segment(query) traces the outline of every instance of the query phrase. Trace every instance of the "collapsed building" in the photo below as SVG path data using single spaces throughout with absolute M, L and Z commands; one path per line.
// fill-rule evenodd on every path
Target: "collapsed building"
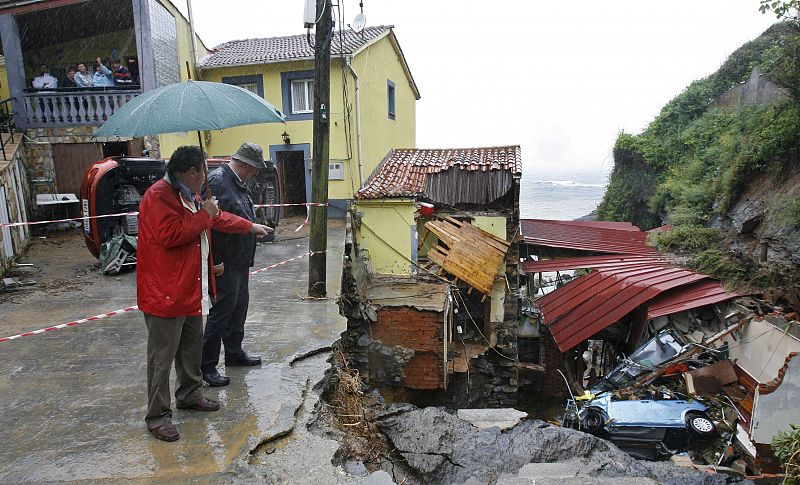
M 519 333 L 520 360 L 532 355 L 522 351 L 532 343 L 539 348 L 541 370 L 520 375 L 520 381 L 544 393 L 563 396 L 569 392 L 559 371 L 565 374 L 575 393 L 641 387 L 665 375 L 679 376 L 688 393 L 695 396 L 719 395 L 734 408 L 735 439 L 763 471 L 779 471 L 770 446 L 773 437 L 800 419 L 794 403 L 798 397 L 800 337 L 796 312 L 783 313 L 751 298 L 725 289 L 719 281 L 687 269 L 674 266 L 645 243 L 647 235 L 628 223 L 570 221 L 521 220 L 524 239 L 521 286 L 525 290 L 521 310 L 523 323 Z
M 342 341 L 354 366 L 368 383 L 409 402 L 445 403 L 458 407 L 502 407 L 516 404 L 518 380 L 517 358 L 519 235 L 519 188 L 521 173 L 521 147 L 515 146 L 464 149 L 392 149 L 357 194 L 348 216 L 340 311 L 349 321 Z

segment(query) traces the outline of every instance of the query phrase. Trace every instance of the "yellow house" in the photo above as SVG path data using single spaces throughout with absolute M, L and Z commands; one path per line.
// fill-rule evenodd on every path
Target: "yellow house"
M 420 95 L 391 25 L 365 28 L 360 34 L 349 30 L 341 36 L 336 32 L 332 41 L 330 103 L 328 109 L 330 125 L 329 216 L 342 217 L 349 202 L 389 149 L 415 146 L 415 105 Z M 238 85 L 263 97 L 287 115 L 288 123 L 251 125 L 209 132 L 207 150 L 212 157 L 232 154 L 244 140 L 260 144 L 279 170 L 281 203 L 302 203 L 310 201 L 310 177 L 312 146 L 314 52 L 304 35 L 231 41 L 218 46 L 198 64 L 204 80 Z

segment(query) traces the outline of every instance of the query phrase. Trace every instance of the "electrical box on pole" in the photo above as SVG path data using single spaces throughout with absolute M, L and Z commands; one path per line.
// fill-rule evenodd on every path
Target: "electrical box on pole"
M 304 0 L 304 28 L 309 29 L 313 27 L 316 22 L 317 17 L 316 4 L 316 0 Z

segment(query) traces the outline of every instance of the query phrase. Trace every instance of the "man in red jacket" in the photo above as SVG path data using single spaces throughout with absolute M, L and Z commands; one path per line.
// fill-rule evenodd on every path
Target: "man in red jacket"
M 137 299 L 148 329 L 147 359 L 148 405 L 145 421 L 152 435 L 162 441 L 176 441 L 180 435 L 171 422 L 172 415 L 169 376 L 174 360 L 177 377 L 176 407 L 215 412 L 220 406 L 218 402 L 204 398 L 201 394 L 202 376 L 200 370 L 203 329 L 202 315 L 207 315 L 214 289 L 214 274 L 210 248 L 209 229 L 238 234 L 254 233 L 258 236 L 267 236 L 267 227 L 219 210 L 217 201 L 212 197 L 203 202 L 198 195 L 205 179 L 203 154 L 198 147 L 186 146 L 177 149 L 170 159 L 166 176 L 147 190 L 140 203 L 137 257 Z

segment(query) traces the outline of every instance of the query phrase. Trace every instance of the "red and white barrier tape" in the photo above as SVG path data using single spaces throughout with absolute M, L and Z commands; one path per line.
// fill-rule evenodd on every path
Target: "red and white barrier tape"
M 7 337 L 0 338 L 0 342 L 12 340 L 22 337 L 24 337 L 73 326 L 78 324 L 110 317 L 131 311 L 138 310 L 138 306 L 131 306 L 123 309 L 105 313 L 98 315 L 70 322 L 52 326 Z
M 91 321 L 94 321 L 114 316 L 139 309 L 138 305 L 121 309 L 66 323 L 56 325 L 7 337 L 0 338 L 0 342 L 14 340 L 23 337 L 39 334 L 50 331 L 64 328 Z M 251 275 L 265 271 L 277 267 L 313 254 L 321 253 L 326 251 L 317 251 L 315 252 L 309 252 L 249 273 Z
M 138 215 L 138 212 L 125 212 L 123 213 L 105 214 L 90 216 L 83 216 L 79 217 L 53 220 L 37 221 L 22 222 L 4 223 L 0 223 L 0 228 L 5 227 L 11 227 L 26 226 L 46 224 L 66 222 L 77 221 L 83 221 L 89 219 L 96 219 L 112 217 L 117 217 L 129 215 Z M 315 203 L 292 203 L 290 204 L 261 204 L 253 206 L 256 208 L 277 207 L 296 206 L 326 206 L 329 204 Z M 308 222 L 308 217 L 305 222 L 303 225 Z
M 314 254 L 323 253 L 326 251 L 310 251 L 306 253 L 272 265 L 256 270 L 250 272 L 249 275 L 253 275 L 267 270 L 277 268 L 275 267 L 281 266 L 293 261 L 304 258 L 304 257 L 313 255 Z
M 96 219 L 110 217 L 116 217 L 130 215 L 137 215 L 139 212 L 126 212 L 124 213 L 106 214 L 91 216 L 84 216 L 73 218 L 39 221 L 20 222 L 8 223 L 0 223 L 0 227 L 13 227 L 31 225 L 35 225 L 55 223 L 75 221 L 83 221 L 86 219 Z
M 286 204 L 255 204 L 254 207 L 257 208 L 277 207 L 300 206 L 318 206 L 320 207 L 329 205 L 326 203 L 288 203 Z
M 309 221 L 310 215 L 310 211 L 309 207 L 306 207 L 307 211 L 307 216 L 303 223 L 295 229 L 295 233 L 300 231 Z

